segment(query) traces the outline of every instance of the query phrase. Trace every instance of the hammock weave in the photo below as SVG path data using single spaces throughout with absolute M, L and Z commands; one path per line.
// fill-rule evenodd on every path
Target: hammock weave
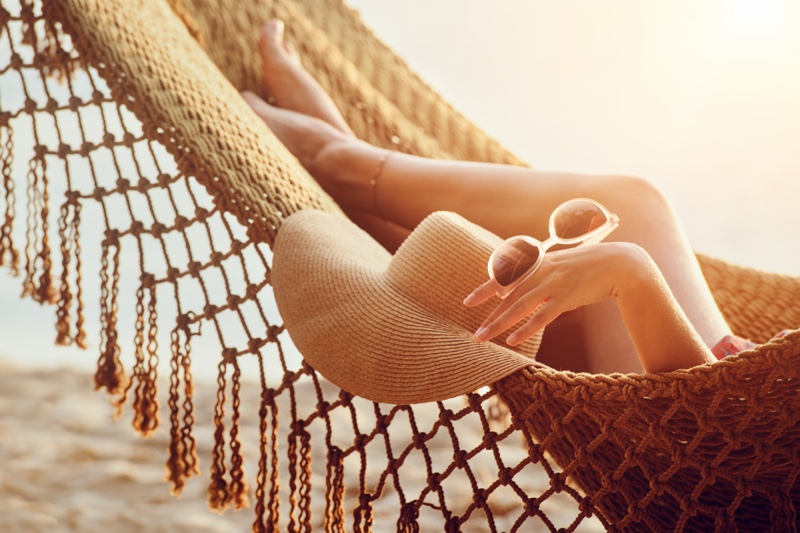
M 800 502 L 800 331 L 713 365 L 658 375 L 594 375 L 559 372 L 537 363 L 467 398 L 416 407 L 373 404 L 335 388 L 291 354 L 291 343 L 272 304 L 269 247 L 285 216 L 304 208 L 341 212 L 239 97 L 238 89 L 262 93 L 256 45 L 259 26 L 270 17 L 287 20 L 287 38 L 298 49 L 305 65 L 331 95 L 358 136 L 374 144 L 423 156 L 515 164 L 522 163 L 449 106 L 366 28 L 356 14 L 338 0 L 232 0 L 202 1 L 4 0 L 0 12 L 0 160 L 2 164 L 0 263 L 23 277 L 23 294 L 56 307 L 57 344 L 89 345 L 84 273 L 100 271 L 99 357 L 95 383 L 134 411 L 134 430 L 148 436 L 162 423 L 169 425 L 168 478 L 176 494 L 199 469 L 193 400 L 191 359 L 207 353 L 218 370 L 208 494 L 210 506 L 216 510 L 253 504 L 255 531 L 385 531 L 419 531 L 423 522 L 447 531 L 572 531 L 593 525 L 616 531 L 794 531 Z M 800 325 L 800 279 L 748 269 L 700 256 L 703 272 L 735 333 L 765 343 L 774 332 Z M 249 490 L 242 445 L 244 411 L 257 412 L 258 447 Z M 169 357 L 168 408 L 163 414 L 155 395 L 159 360 Z M 239 391 L 254 375 L 261 405 L 242 405 Z M 510 409 L 511 423 L 496 423 L 499 404 Z M 471 499 L 453 498 L 455 486 L 471 488 Z M 464 438 L 466 426 L 480 429 L 482 439 Z M 95 257 L 85 241 L 100 243 Z

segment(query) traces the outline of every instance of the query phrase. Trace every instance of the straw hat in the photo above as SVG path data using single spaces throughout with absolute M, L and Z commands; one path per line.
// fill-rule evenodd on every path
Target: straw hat
M 511 349 L 500 342 L 476 342 L 472 334 L 500 301 L 497 297 L 473 309 L 462 304 L 464 297 L 488 278 L 486 266 L 489 255 L 502 239 L 452 213 L 438 212 L 429 216 L 413 231 L 394 256 L 345 217 L 307 209 L 294 214 L 284 221 L 276 237 L 271 277 L 278 308 L 292 340 L 309 364 L 334 384 L 351 393 L 374 401 L 404 404 L 443 400 L 476 390 L 530 364 L 541 342 L 541 334 Z

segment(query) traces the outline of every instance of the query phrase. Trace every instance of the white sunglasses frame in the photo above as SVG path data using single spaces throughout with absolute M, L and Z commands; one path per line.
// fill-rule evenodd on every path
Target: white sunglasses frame
M 574 244 L 580 245 L 596 243 L 600 242 L 618 227 L 620 220 L 618 216 L 593 199 L 585 198 L 574 198 L 564 202 L 555 208 L 550 216 L 549 223 L 550 236 L 543 242 L 530 236 L 520 235 L 511 237 L 503 241 L 492 253 L 488 261 L 488 271 L 490 277 L 498 288 L 497 295 L 501 298 L 507 297 L 517 287 L 537 271 L 540 266 L 548 249 L 557 244 L 567 245 Z M 492 266 L 498 252 L 507 244 L 518 239 L 522 240 L 538 248 L 540 253 L 535 264 L 517 279 L 508 285 L 501 285 L 495 278 Z M 606 221 L 596 228 L 581 236 L 567 239 L 558 238 L 556 234 L 554 216 L 561 208 L 573 202 L 588 202 L 598 207 L 606 217 Z

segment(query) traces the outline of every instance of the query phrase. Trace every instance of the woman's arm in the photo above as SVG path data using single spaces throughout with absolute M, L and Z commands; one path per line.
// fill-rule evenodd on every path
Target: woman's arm
M 701 339 L 674 298 L 657 266 L 643 249 L 630 243 L 603 243 L 547 253 L 539 269 L 508 296 L 490 315 L 476 333 L 476 338 L 481 341 L 491 339 L 525 318 L 530 317 L 524 325 L 507 339 L 508 344 L 516 345 L 535 334 L 562 313 L 610 298 L 615 298 L 644 369 L 648 372 L 659 372 L 691 367 L 716 360 Z M 465 301 L 466 305 L 473 306 L 484 302 L 496 293 L 496 286 L 491 280 L 476 289 Z

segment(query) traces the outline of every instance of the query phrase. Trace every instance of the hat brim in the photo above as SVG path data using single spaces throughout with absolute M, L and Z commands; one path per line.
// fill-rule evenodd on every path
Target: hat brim
M 441 400 L 472 392 L 530 364 L 540 342 L 540 335 L 517 348 L 521 353 L 492 342 L 477 342 L 472 334 L 499 300 L 471 309 L 463 305 L 462 299 L 486 278 L 485 265 L 489 255 L 500 239 L 452 213 L 434 213 L 415 229 L 394 257 L 345 217 L 307 209 L 289 216 L 283 223 L 276 237 L 271 277 L 278 309 L 291 338 L 308 363 L 334 384 L 351 393 L 374 401 L 407 404 Z

